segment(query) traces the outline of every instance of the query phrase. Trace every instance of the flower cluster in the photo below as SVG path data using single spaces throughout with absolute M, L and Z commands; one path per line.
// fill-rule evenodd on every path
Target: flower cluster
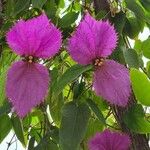
M 46 67 L 42 64 L 38 63 L 39 58 L 45 59 L 52 57 L 59 51 L 61 44 L 61 32 L 50 22 L 45 14 L 42 14 L 41 16 L 30 19 L 26 21 L 22 20 L 18 21 L 10 30 L 7 34 L 6 38 L 7 42 L 10 47 L 16 54 L 20 55 L 23 59 L 14 63 L 9 70 L 7 75 L 6 92 L 8 98 L 13 105 L 17 113 L 20 117 L 24 117 L 31 109 L 41 103 L 44 99 L 47 93 L 50 80 L 50 76 L 48 71 Z M 112 52 L 115 48 L 117 44 L 117 35 L 113 26 L 107 21 L 97 21 L 88 14 L 87 14 L 83 20 L 79 25 L 73 35 L 69 40 L 68 45 L 68 50 L 73 59 L 80 64 L 83 65 L 93 64 L 95 69 L 93 77 L 93 86 L 95 91 L 97 95 L 102 96 L 106 100 L 112 104 L 126 107 L 130 93 L 130 84 L 128 70 L 122 65 L 114 61 L 107 58 Z
M 129 150 L 130 144 L 130 139 L 128 135 L 124 135 L 120 133 L 115 132 L 111 132 L 111 131 L 107 129 L 101 133 L 96 133 L 96 135 L 92 138 L 90 139 L 88 144 L 89 150 Z
M 114 104 L 120 106 L 126 106 L 127 104 L 131 89 L 130 88 L 130 83 L 128 70 L 122 65 L 112 60 L 107 59 L 106 57 L 110 55 L 115 48 L 116 47 L 117 39 L 117 35 L 113 26 L 112 27 L 108 21 L 97 21 L 88 14 L 87 14 L 84 19 L 79 25 L 73 36 L 70 38 L 69 43 L 69 47 L 68 45 L 69 52 L 73 59 L 80 64 L 83 65 L 93 64 L 95 67 L 95 69 L 93 77 L 93 86 L 95 91 L 97 95 L 101 96 L 106 100 L 112 104 Z
M 61 32 L 51 23 L 49 21 L 46 15 L 42 14 L 41 16 L 25 21 L 21 20 L 14 25 L 7 34 L 7 40 L 8 44 L 13 51 L 17 54 L 24 58 L 24 59 L 14 63 L 9 70 L 7 76 L 6 93 L 10 101 L 13 105 L 15 110 L 20 117 L 24 117 L 33 107 L 41 103 L 46 95 L 48 90 L 48 86 L 50 81 L 50 76 L 48 71 L 46 67 L 38 63 L 37 58 L 47 58 L 52 57 L 58 52 L 61 45 Z

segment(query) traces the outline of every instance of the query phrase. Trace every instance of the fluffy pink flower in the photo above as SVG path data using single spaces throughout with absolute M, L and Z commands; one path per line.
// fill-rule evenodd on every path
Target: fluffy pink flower
M 124 135 L 116 132 L 112 132 L 107 129 L 108 130 L 106 130 L 101 133 L 97 133 L 94 137 L 90 139 L 88 144 L 89 150 L 129 150 L 130 144 L 130 139 L 128 135 Z
M 130 83 L 128 70 L 122 65 L 114 61 L 106 59 L 106 57 L 110 55 L 115 48 L 116 47 L 117 39 L 117 34 L 115 31 L 114 27 L 107 21 L 97 21 L 88 14 L 87 14 L 84 19 L 79 25 L 73 35 L 70 39 L 69 41 L 68 48 L 70 54 L 74 60 L 80 64 L 85 65 L 92 64 L 95 66 L 94 79 L 93 83 L 94 89 L 97 95 L 101 96 L 105 99 L 112 104 L 118 105 L 121 106 L 126 106 L 130 93 Z
M 6 93 L 10 101 L 13 105 L 16 111 L 20 117 L 24 117 L 33 107 L 41 103 L 44 99 L 47 93 L 50 79 L 48 71 L 45 66 L 37 63 L 37 58 L 48 58 L 54 56 L 58 52 L 61 45 L 61 34 L 59 30 L 50 22 L 45 14 L 42 15 L 32 19 L 26 21 L 22 20 L 18 21 L 10 30 L 7 34 L 6 39 L 7 37 L 7 42 L 11 49 L 17 54 L 25 58 L 23 59 L 25 60 L 16 62 L 12 65 L 8 72 L 6 86 Z

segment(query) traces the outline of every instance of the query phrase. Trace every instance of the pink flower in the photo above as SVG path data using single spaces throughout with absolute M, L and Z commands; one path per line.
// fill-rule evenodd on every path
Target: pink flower
M 129 150 L 130 144 L 130 139 L 128 135 L 124 135 L 116 132 L 112 132 L 107 129 L 108 130 L 106 130 L 101 133 L 97 133 L 94 137 L 90 139 L 88 144 L 89 150 Z
M 95 91 L 97 95 L 101 96 L 105 99 L 112 104 L 118 105 L 121 106 L 126 106 L 128 102 L 128 97 L 129 99 L 131 89 L 130 88 L 130 83 L 128 70 L 122 65 L 112 60 L 109 60 L 105 58 L 110 55 L 115 48 L 116 47 L 117 39 L 117 35 L 113 26 L 112 27 L 108 21 L 97 21 L 88 14 L 87 14 L 82 22 L 80 23 L 72 37 L 70 38 L 68 48 L 69 52 L 73 59 L 79 63 L 79 64 L 84 65 L 93 64 L 95 67 L 93 86 Z
M 12 103 L 17 113 L 20 117 L 24 117 L 33 107 L 41 103 L 46 95 L 48 90 L 49 81 L 50 81 L 49 73 L 45 66 L 42 65 L 37 62 L 37 58 L 48 58 L 54 56 L 58 52 L 61 45 L 61 34 L 59 30 L 50 22 L 45 14 L 43 14 L 40 16 L 26 21 L 22 20 L 18 21 L 10 30 L 7 34 L 6 39 L 7 37 L 7 42 L 11 49 L 17 54 L 25 58 L 21 61 L 15 62 L 11 67 L 8 72 L 7 77 L 6 88 L 6 92 L 7 96 Z

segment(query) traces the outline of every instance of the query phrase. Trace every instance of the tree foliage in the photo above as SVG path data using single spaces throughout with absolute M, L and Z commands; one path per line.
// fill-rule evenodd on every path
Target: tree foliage
M 104 20 L 109 19 L 114 26 L 118 33 L 118 45 L 116 49 L 110 57 L 116 61 L 128 67 L 130 71 L 131 83 L 133 91 L 132 95 L 135 95 L 135 103 L 128 108 L 124 113 L 122 121 L 133 134 L 145 134 L 146 138 L 149 139 L 148 133 L 150 133 L 149 112 L 147 111 L 150 105 L 150 50 L 150 41 L 149 37 L 143 41 L 139 38 L 139 34 L 146 28 L 150 28 L 150 0 L 115 0 L 109 3 L 109 12 L 103 10 L 95 11 L 95 3 L 91 0 L 76 0 L 72 1 L 58 0 L 0 0 L 0 62 L 0 142 L 3 142 L 4 138 L 8 135 L 11 129 L 13 129 L 16 136 L 23 146 L 28 148 L 30 150 L 61 150 L 87 150 L 87 142 L 89 138 L 93 136 L 96 132 L 101 131 L 106 127 L 115 130 L 117 129 L 122 130 L 121 126 L 115 116 L 114 107 L 109 105 L 102 97 L 98 97 L 92 89 L 92 76 L 91 74 L 92 66 L 88 66 L 84 67 L 77 64 L 73 61 L 66 50 L 66 46 L 67 40 L 75 29 L 81 19 L 87 11 L 93 15 L 97 20 L 103 19 Z M 12 106 L 8 101 L 5 92 L 6 73 L 11 64 L 16 60 L 18 60 L 18 56 L 15 55 L 8 46 L 6 42 L 5 36 L 11 26 L 20 18 L 28 19 L 38 15 L 44 11 L 56 26 L 61 29 L 63 36 L 63 43 L 61 47 L 61 52 L 52 59 L 43 60 L 45 64 L 51 71 L 51 75 L 52 81 L 50 85 L 48 95 L 43 103 L 31 111 L 25 118 L 21 119 L 17 117 L 15 112 L 12 111 Z M 131 38 L 134 42 L 134 46 L 131 46 Z

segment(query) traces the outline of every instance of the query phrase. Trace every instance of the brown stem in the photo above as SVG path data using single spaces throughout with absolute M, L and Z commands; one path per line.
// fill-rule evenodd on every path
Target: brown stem
M 128 111 L 129 108 L 136 104 L 135 98 L 133 94 L 133 92 L 130 98 L 128 106 L 124 108 L 116 107 L 115 106 L 113 107 L 114 115 L 118 123 L 121 128 L 122 132 L 123 132 L 129 135 L 131 139 L 132 143 L 131 148 L 131 150 L 150 150 L 148 143 L 148 138 L 147 140 L 146 135 L 142 134 L 144 135 L 140 134 L 134 133 L 131 131 L 130 130 L 123 121 L 123 119 L 122 119 L 126 111 Z
M 123 121 L 123 117 L 125 112 L 132 106 L 136 104 L 136 101 L 133 93 L 132 92 L 128 106 L 125 108 L 115 107 L 111 108 L 113 109 L 114 116 L 123 132 L 129 135 L 130 135 L 132 143 L 131 148 L 129 149 L 134 150 L 150 150 L 148 143 L 148 138 L 147 140 L 146 135 L 139 134 L 131 132 L 130 130 Z M 111 11 L 109 9 L 109 5 L 107 1 L 108 0 L 93 0 L 94 3 L 95 13 L 97 13 L 102 10 L 106 11 L 107 12 Z

